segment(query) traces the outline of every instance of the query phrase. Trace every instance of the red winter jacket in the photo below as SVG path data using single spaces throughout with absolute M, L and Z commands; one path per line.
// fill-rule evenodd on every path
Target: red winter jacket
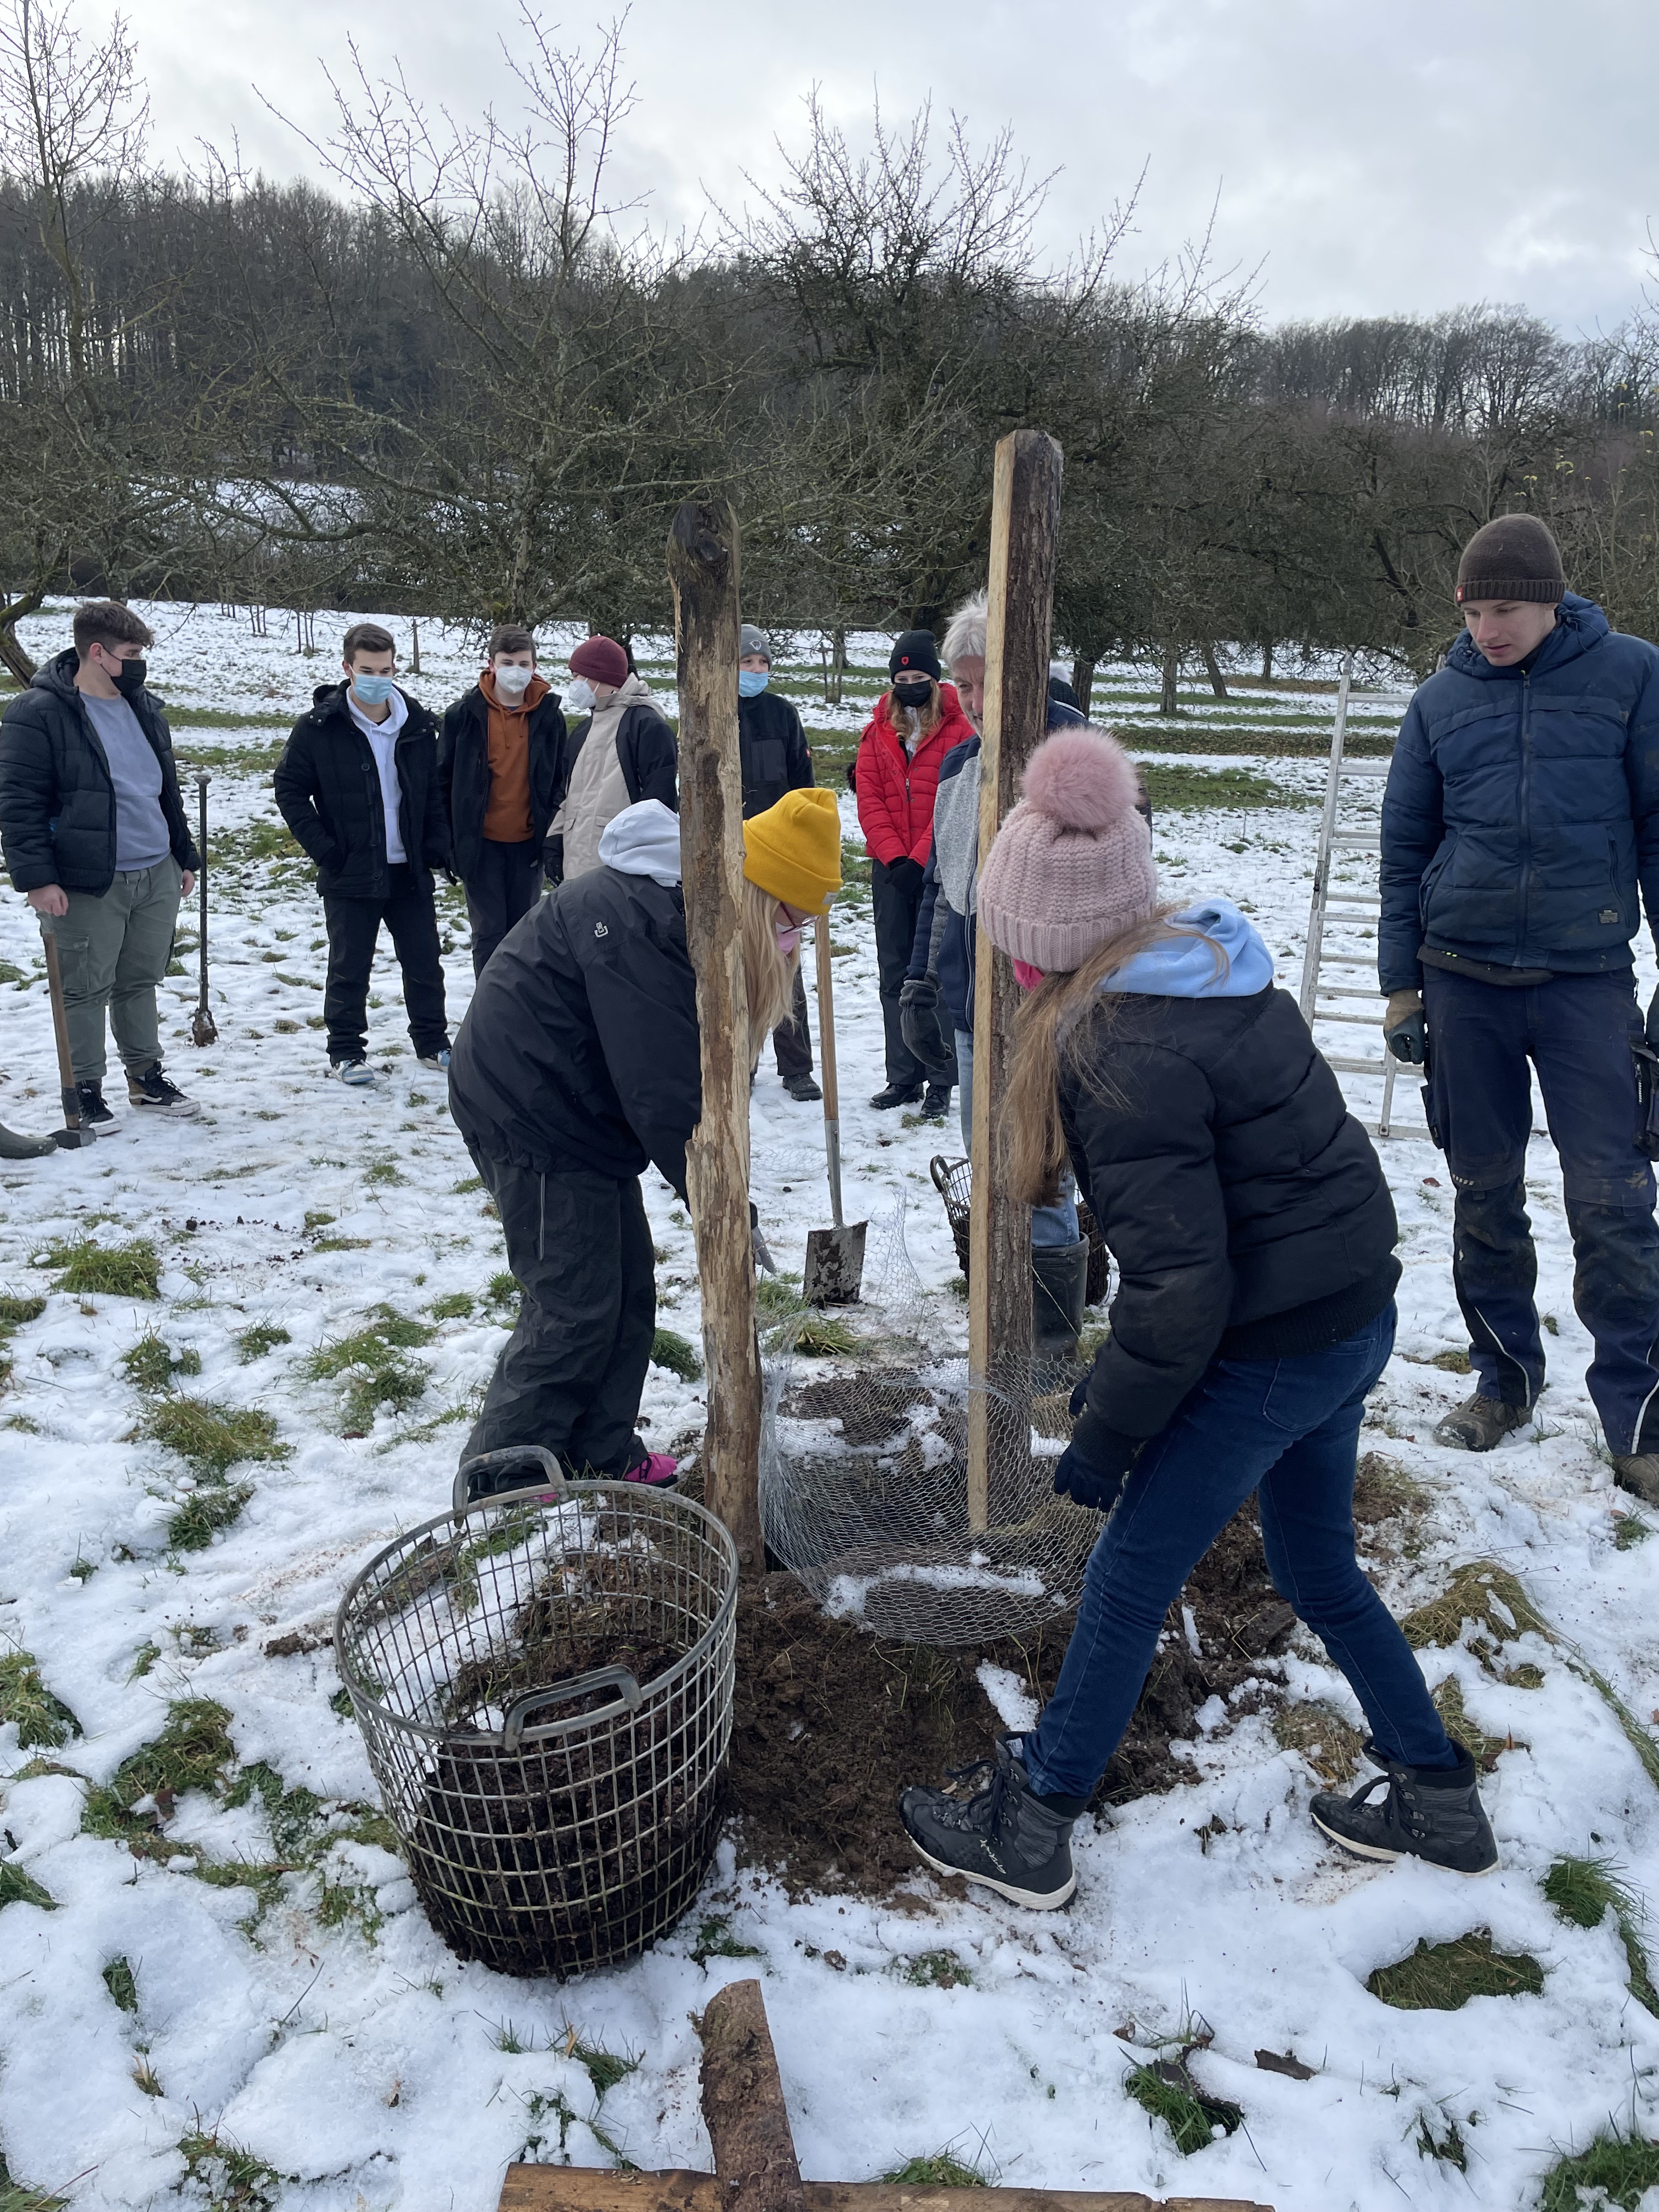
M 888 866 L 908 858 L 925 866 L 931 849 L 933 807 L 941 763 L 952 747 L 975 734 L 951 684 L 940 684 L 941 721 L 909 758 L 889 717 L 890 694 L 884 694 L 862 736 L 854 769 L 859 818 L 870 854 Z

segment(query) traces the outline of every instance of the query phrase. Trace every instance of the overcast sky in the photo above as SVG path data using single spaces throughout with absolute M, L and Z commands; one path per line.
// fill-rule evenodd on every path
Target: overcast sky
M 1572 333 L 1615 325 L 1641 295 L 1659 193 L 1653 105 L 1659 78 L 1659 4 L 1641 0 L 635 0 L 626 32 L 627 69 L 641 97 L 627 131 L 629 179 L 650 189 L 652 217 L 668 230 L 700 219 L 705 185 L 730 204 L 743 199 L 742 171 L 776 175 L 775 139 L 800 143 L 803 96 L 817 82 L 832 114 L 856 137 L 878 92 L 887 113 L 900 116 L 927 94 L 984 137 L 1007 124 L 1036 169 L 1060 164 L 1044 217 L 1044 244 L 1058 256 L 1147 169 L 1135 228 L 1119 254 L 1126 271 L 1157 264 L 1203 228 L 1218 192 L 1218 260 L 1261 270 L 1261 305 L 1267 319 L 1432 310 L 1469 301 L 1523 302 Z M 158 154 L 239 133 L 245 159 L 278 176 L 313 168 L 304 146 L 261 106 L 258 91 L 308 128 L 327 127 L 323 63 L 345 67 L 349 33 L 371 63 L 397 56 L 417 93 L 465 111 L 514 105 L 497 42 L 519 20 L 515 0 L 125 0 L 156 110 Z M 592 40 L 596 13 L 548 7 L 567 45 Z

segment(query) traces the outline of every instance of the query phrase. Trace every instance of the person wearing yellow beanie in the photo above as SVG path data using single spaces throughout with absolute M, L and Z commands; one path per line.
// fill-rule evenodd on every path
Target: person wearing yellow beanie
M 770 808 L 750 818 L 744 825 L 744 875 L 750 882 L 805 918 L 825 913 L 842 881 L 840 818 L 836 799 L 830 790 L 814 785 L 791 791 Z

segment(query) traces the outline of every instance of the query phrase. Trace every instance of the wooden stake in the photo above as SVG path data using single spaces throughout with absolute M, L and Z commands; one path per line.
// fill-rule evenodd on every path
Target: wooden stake
M 805 2212 L 802 2184 L 759 1980 L 748 1979 L 727 1985 L 710 2002 L 698 2026 L 702 2043 L 702 2104 L 726 2212 Z
M 758 1484 L 762 1401 L 748 1194 L 750 1066 L 745 985 L 739 938 L 743 883 L 737 676 L 738 665 L 738 536 L 728 503 L 687 501 L 676 515 L 668 543 L 668 568 L 675 604 L 680 722 L 678 738 L 682 866 L 689 947 L 696 975 L 702 1062 L 702 1115 L 688 1147 L 688 1190 L 698 1257 L 707 1370 L 706 1502 L 732 1533 L 744 1575 L 764 1571 Z
M 1030 1210 L 1009 1196 L 1009 1138 L 1000 1109 L 1007 1079 L 1018 992 L 1012 968 L 981 925 L 977 931 L 969 1246 L 969 1397 L 968 1454 L 968 1513 L 970 1529 L 988 1528 L 993 1465 L 993 1402 L 987 1383 L 1004 1392 L 1030 1374 L 1032 1307 Z M 1024 767 L 1045 732 L 1062 458 L 1058 444 L 1039 430 L 1022 429 L 1003 438 L 995 447 L 978 842 L 982 866 L 1000 823 L 1017 800 Z M 995 1425 L 1013 1440 L 1018 1415 Z

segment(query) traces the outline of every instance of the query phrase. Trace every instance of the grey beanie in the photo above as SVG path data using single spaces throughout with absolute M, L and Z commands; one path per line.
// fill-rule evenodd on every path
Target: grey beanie
M 762 655 L 770 663 L 772 657 L 771 643 L 768 634 L 753 624 L 744 623 L 740 625 L 739 643 L 739 659 L 753 655 Z

